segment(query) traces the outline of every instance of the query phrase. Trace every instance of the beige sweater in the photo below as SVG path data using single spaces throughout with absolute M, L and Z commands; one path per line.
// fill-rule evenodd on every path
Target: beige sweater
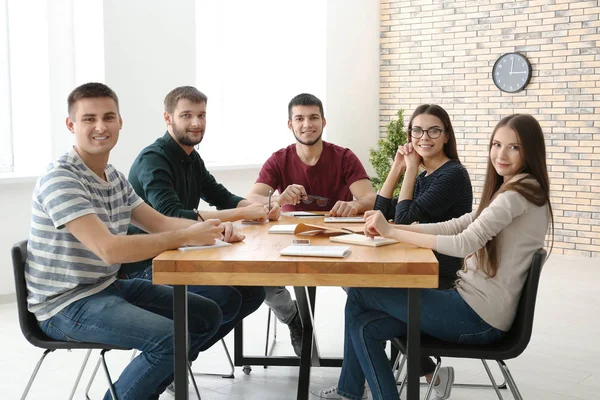
M 437 252 L 457 257 L 465 257 L 477 251 L 494 237 L 498 235 L 498 268 L 495 278 L 490 278 L 478 267 L 475 255 L 467 259 L 465 269 L 458 272 L 460 279 L 457 283 L 457 290 L 461 296 L 477 313 L 485 321 L 492 326 L 503 331 L 508 331 L 512 325 L 522 290 L 533 255 L 538 249 L 542 248 L 549 223 L 548 206 L 539 207 L 527 201 L 522 195 L 514 191 L 507 191 L 497 196 L 477 219 L 474 212 L 446 222 L 422 225 L 422 233 L 437 234 Z

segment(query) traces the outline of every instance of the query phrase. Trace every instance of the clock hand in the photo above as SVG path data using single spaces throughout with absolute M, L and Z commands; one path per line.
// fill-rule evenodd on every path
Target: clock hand
M 514 58 L 512 59 L 511 60 L 511 66 L 510 70 L 509 75 L 512 75 L 513 73 Z
M 528 72 L 526 71 L 521 71 L 517 72 L 513 72 L 510 74 L 525 74 Z

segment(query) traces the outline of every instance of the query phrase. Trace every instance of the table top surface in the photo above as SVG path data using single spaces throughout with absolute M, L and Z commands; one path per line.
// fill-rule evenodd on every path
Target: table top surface
M 172 250 L 164 252 L 153 260 L 153 281 L 158 284 L 219 285 L 306 286 L 398 287 L 412 287 L 433 288 L 438 286 L 438 262 L 431 250 L 400 243 L 377 247 L 362 246 L 331 242 L 328 236 L 320 235 L 310 236 L 287 234 L 268 234 L 268 230 L 272 225 L 306 223 L 335 228 L 345 227 L 353 229 L 362 228 L 363 224 L 351 223 L 324 223 L 323 217 L 302 217 L 298 218 L 283 216 L 279 220 L 257 225 L 236 224 L 237 229 L 246 236 L 245 240 L 228 247 L 186 251 Z M 312 245 L 348 245 L 353 253 L 344 258 L 281 256 L 278 251 L 290 245 L 293 238 L 309 238 Z

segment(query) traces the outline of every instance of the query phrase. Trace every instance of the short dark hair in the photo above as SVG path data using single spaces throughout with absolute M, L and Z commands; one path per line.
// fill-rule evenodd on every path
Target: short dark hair
M 117 110 L 119 110 L 119 103 L 118 98 L 115 92 L 105 84 L 96 82 L 91 82 L 80 85 L 76 88 L 69 94 L 67 102 L 68 102 L 68 112 L 70 117 L 74 107 L 77 101 L 81 99 L 88 98 L 100 98 L 107 97 L 112 99 L 116 102 Z
M 180 99 L 186 99 L 191 101 L 194 103 L 203 103 L 207 104 L 207 96 L 203 93 L 194 87 L 190 86 L 182 86 L 174 89 L 168 93 L 164 100 L 164 105 L 166 113 L 172 114 L 174 111 Z
M 291 120 L 292 118 L 292 108 L 295 106 L 318 106 L 322 118 L 324 118 L 324 112 L 322 103 L 320 99 L 315 96 L 311 94 L 306 93 L 302 93 L 294 97 L 290 102 L 288 106 L 288 119 Z

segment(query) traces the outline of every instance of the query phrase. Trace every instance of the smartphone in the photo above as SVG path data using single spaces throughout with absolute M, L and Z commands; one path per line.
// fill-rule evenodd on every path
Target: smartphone
M 293 239 L 292 241 L 292 245 L 299 245 L 310 246 L 310 240 L 308 239 Z

